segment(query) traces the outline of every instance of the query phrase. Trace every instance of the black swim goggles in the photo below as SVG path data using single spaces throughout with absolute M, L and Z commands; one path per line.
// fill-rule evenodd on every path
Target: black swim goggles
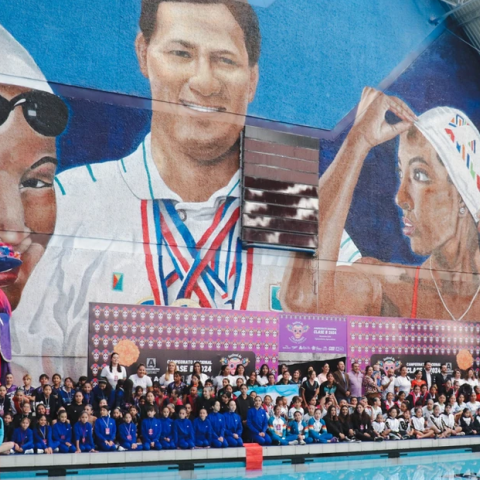
M 11 112 L 18 106 L 22 107 L 23 114 L 26 121 L 33 130 L 44 136 L 51 137 L 55 137 L 61 134 L 65 130 L 68 120 L 68 108 L 60 98 L 53 94 L 46 92 L 36 90 L 32 90 L 21 94 L 9 100 L 0 95 L 0 125 L 6 122 Z

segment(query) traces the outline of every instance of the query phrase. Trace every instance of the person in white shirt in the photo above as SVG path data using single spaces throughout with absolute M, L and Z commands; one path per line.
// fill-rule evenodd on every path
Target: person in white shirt
M 396 377 L 395 381 L 394 382 L 394 387 L 395 391 L 397 394 L 402 391 L 407 395 L 410 393 L 411 389 L 411 382 L 407 374 L 407 368 L 406 366 L 402 366 L 400 370 L 400 375 Z
M 27 371 L 42 357 L 62 357 L 66 359 L 59 373 L 76 378 L 83 373 L 83 363 L 77 359 L 87 355 L 89 302 L 189 306 L 234 310 L 270 311 L 276 308 L 271 286 L 279 286 L 291 276 L 289 262 L 296 254 L 259 248 L 243 248 L 241 236 L 241 207 L 240 142 L 248 106 L 254 99 L 259 78 L 260 34 L 257 16 L 248 2 L 218 2 L 209 4 L 193 1 L 188 3 L 171 1 L 157 3 L 153 11 L 146 14 L 142 8 L 141 30 L 135 42 L 141 71 L 150 83 L 152 102 L 151 130 L 133 153 L 122 159 L 85 165 L 63 171 L 56 179 L 57 223 L 49 247 L 33 273 L 12 319 L 15 356 Z M 343 266 L 354 262 L 362 256 L 346 232 L 337 259 Z M 119 275 L 122 289 L 111 287 Z
M 259 373 L 257 376 L 257 382 L 262 386 L 264 386 L 268 384 L 268 376 L 270 372 L 269 367 L 267 364 L 263 364 L 260 368 Z
M 438 402 L 435 402 L 435 406 L 439 406 L 440 410 L 440 413 L 443 413 L 445 409 L 446 403 L 446 397 L 444 394 L 440 394 L 438 398 Z
M 295 396 L 294 398 L 293 396 L 292 402 L 293 406 L 289 409 L 288 416 L 289 421 L 294 419 L 295 412 L 299 411 L 302 415 L 303 417 L 304 413 L 304 410 L 301 405 L 302 405 L 302 400 L 299 396 Z
M 423 415 L 423 407 L 415 407 L 415 415 L 412 417 L 411 422 L 413 429 L 413 433 L 417 439 L 424 438 L 430 438 L 435 435 L 434 431 L 426 427 L 426 421 Z
M 372 423 L 373 430 L 377 433 L 383 438 L 386 439 L 389 437 L 390 431 L 386 426 L 386 425 L 383 414 L 379 412 Z
M 208 375 L 202 372 L 202 367 L 201 363 L 197 361 L 197 362 L 194 363 L 193 370 L 192 374 L 197 374 L 203 386 L 205 382 L 209 377 Z M 192 379 L 192 375 L 189 375 L 186 380 L 186 385 L 190 385 Z
M 428 403 L 422 408 L 423 414 L 423 415 L 428 422 L 430 415 L 433 415 L 435 403 L 434 402 L 432 399 L 430 399 L 426 402 Z
M 382 413 L 381 402 L 380 397 L 376 397 L 371 400 L 372 404 L 367 412 L 368 413 L 369 413 L 373 422 L 376 419 L 378 415 Z
M 429 416 L 428 420 L 427 425 L 434 433 L 436 437 L 440 438 L 444 438 L 450 435 L 446 432 L 446 428 L 443 422 L 442 415 L 440 411 L 440 407 L 438 405 L 434 405 L 433 413 Z
M 120 365 L 120 357 L 118 353 L 112 352 L 110 360 L 110 365 L 103 368 L 101 373 L 101 377 L 105 378 L 109 383 L 114 390 L 119 380 L 123 380 L 127 378 L 126 368 Z
M 228 365 L 222 365 L 220 373 L 221 374 L 214 378 L 214 386 L 217 390 L 217 391 L 222 388 L 223 388 L 223 381 L 224 379 L 228 379 L 230 385 L 234 386 L 235 384 L 235 377 L 231 375 L 230 374 L 230 366 Z
M 165 386 L 166 387 L 172 383 L 174 382 L 174 374 L 177 370 L 177 366 L 175 362 L 173 361 L 169 361 L 167 365 L 167 369 L 165 373 L 159 378 L 159 382 L 161 386 Z
M 386 428 L 390 431 L 389 436 L 390 439 L 400 440 L 404 438 L 403 437 L 400 431 L 401 424 L 398 418 L 397 419 L 398 414 L 398 410 L 396 407 L 392 407 L 388 412 L 388 417 L 385 423 Z
M 327 374 L 329 373 L 330 369 L 330 367 L 328 363 L 325 363 L 322 368 L 322 372 L 317 376 L 317 379 L 320 385 L 325 382 L 327 381 Z
M 472 413 L 472 415 L 475 415 L 477 411 L 480 407 L 480 402 L 477 401 L 477 397 L 475 393 L 472 393 L 470 397 L 469 403 L 468 401 L 466 404 L 466 408 L 468 408 Z
M 464 383 L 468 383 L 472 388 L 472 390 L 477 386 L 479 385 L 478 380 L 476 377 L 476 375 L 475 371 L 471 368 L 467 371 L 466 376 L 466 378 L 464 382 Z
M 447 436 L 466 435 L 462 432 L 462 428 L 457 425 L 456 424 L 454 416 L 451 412 L 451 406 L 447 404 L 444 411 L 441 416 L 445 429 Z
M 137 368 L 137 373 L 130 376 L 129 378 L 133 383 L 133 388 L 134 390 L 137 386 L 141 386 L 145 392 L 148 387 L 152 387 L 152 381 L 150 377 L 146 373 L 146 368 L 144 364 L 139 364 Z
M 244 384 L 247 380 L 247 379 L 245 375 L 245 369 L 244 365 L 241 364 L 237 365 L 234 375 L 235 381 L 236 383 L 237 379 L 241 379 L 243 382 Z M 259 382 L 258 381 L 258 377 L 257 380 L 258 384 Z
M 309 405 L 308 408 L 307 413 L 304 414 L 303 419 L 308 425 L 309 420 L 314 417 L 314 414 L 316 410 L 316 406 L 314 405 Z M 319 410 L 321 414 L 323 413 L 323 410 Z M 322 416 L 322 415 L 321 416 L 320 414 L 320 419 Z M 290 419 L 290 414 L 289 417 Z

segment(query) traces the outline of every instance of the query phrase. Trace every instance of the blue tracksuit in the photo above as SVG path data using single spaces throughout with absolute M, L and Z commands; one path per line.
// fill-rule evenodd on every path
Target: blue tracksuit
M 82 452 L 89 452 L 95 448 L 93 437 L 93 431 L 92 426 L 88 421 L 84 424 L 79 420 L 74 427 L 74 436 L 76 441 L 79 440 L 79 447 Z
M 152 449 L 157 450 L 161 450 L 162 446 L 160 440 L 162 432 L 162 425 L 158 418 L 152 418 L 146 417 L 142 422 L 141 427 L 141 431 L 143 442 L 143 449 L 148 451 Z M 152 447 L 151 443 L 155 443 Z
M 98 385 L 92 389 L 92 405 L 95 411 L 98 408 L 99 404 L 102 399 L 106 399 L 108 404 L 109 399 L 108 395 L 106 393 L 106 389 L 101 389 Z
M 326 443 L 333 438 L 332 434 L 327 432 L 327 428 L 323 419 L 316 421 L 313 417 L 308 421 L 309 437 L 312 437 L 313 442 L 320 443 Z
M 303 420 L 300 422 L 303 427 L 303 431 L 300 431 L 299 424 L 294 420 L 289 422 L 287 429 L 287 442 L 298 440 L 298 435 L 304 435 L 304 441 L 308 444 L 313 443 L 313 439 L 309 435 L 309 429 L 307 423 Z
M 174 441 L 173 435 L 173 425 L 174 421 L 168 417 L 166 418 L 162 416 L 159 420 L 161 424 L 162 430 L 160 441 L 163 449 L 176 449 L 176 445 Z
M 43 427 L 38 426 L 33 430 L 34 448 L 39 449 L 45 450 L 46 448 L 50 448 L 55 449 L 59 447 L 60 442 L 54 442 L 52 436 L 52 428 L 47 425 Z
M 23 449 L 23 454 L 27 450 L 35 448 L 34 447 L 33 434 L 32 429 L 28 428 L 24 431 L 20 426 L 14 430 L 12 441 L 17 444 Z
M 73 446 L 72 435 L 72 426 L 68 422 L 62 423 L 59 420 L 53 427 L 53 432 L 52 436 L 54 442 L 59 442 L 58 446 L 60 453 L 74 453 L 77 449 Z M 70 443 L 70 446 L 66 445 L 66 443 Z
M 253 442 L 262 445 L 272 445 L 271 437 L 266 434 L 268 425 L 268 418 L 267 414 L 263 408 L 255 409 L 257 408 L 249 408 L 247 415 L 247 425 L 251 433 L 252 438 Z M 262 432 L 265 433 L 263 437 L 258 434 Z
M 115 451 L 117 446 L 113 445 L 108 445 L 105 441 L 111 441 L 115 442 L 116 436 L 116 421 L 108 416 L 106 417 L 100 417 L 96 420 L 95 425 L 95 434 L 96 438 L 97 446 L 100 451 Z
M 237 413 L 233 412 L 224 412 L 225 426 L 225 437 L 229 447 L 239 447 L 243 446 L 243 441 L 241 437 L 243 432 L 243 427 L 242 423 L 241 418 Z M 235 439 L 233 436 L 233 434 L 237 434 L 239 438 Z
M 199 417 L 194 420 L 193 424 L 195 441 L 195 446 L 200 447 L 207 447 L 211 446 L 212 432 L 212 427 L 207 417 L 204 421 Z
M 119 427 L 119 445 L 128 450 L 132 450 L 132 444 L 137 444 L 137 448 L 135 450 L 139 451 L 143 449 L 142 444 L 137 443 L 137 429 L 135 424 L 132 422 L 128 424 L 123 422 Z
M 212 432 L 211 446 L 215 448 L 227 448 L 228 444 L 225 437 L 225 420 L 224 415 L 218 412 L 213 412 L 208 415 L 208 418 L 212 426 L 213 434 Z M 222 436 L 223 441 L 218 440 Z
M 274 445 L 289 445 L 286 437 L 287 433 L 287 428 L 286 423 L 283 417 L 277 417 L 273 416 L 269 418 L 268 425 L 269 425 L 268 432 L 271 438 Z
M 70 392 L 68 392 L 63 388 L 59 390 L 59 397 L 61 400 L 62 404 L 65 408 L 72 404 L 75 393 L 75 389 L 72 388 Z
M 193 425 L 189 419 L 178 419 L 173 422 L 173 435 L 174 441 L 177 446 L 182 449 L 191 449 L 195 448 L 195 442 Z

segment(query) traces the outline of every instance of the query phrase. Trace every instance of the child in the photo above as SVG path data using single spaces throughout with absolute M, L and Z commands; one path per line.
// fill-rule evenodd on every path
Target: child
M 61 405 L 61 400 L 56 397 L 52 395 L 52 387 L 48 384 L 43 386 L 43 393 L 39 395 L 37 399 L 37 403 L 43 403 L 45 406 L 47 418 L 48 417 L 55 420 L 57 416 L 57 412 Z
M 138 408 L 134 405 L 133 405 L 129 408 L 129 413 L 130 413 L 132 420 L 132 422 L 137 428 L 138 431 L 140 420 L 140 415 L 138 411 Z
M 78 422 L 74 425 L 74 435 L 75 439 L 76 453 L 91 452 L 96 452 L 93 439 L 93 430 L 92 426 L 89 421 L 89 416 L 87 412 L 83 412 L 80 417 Z
M 202 408 L 199 413 L 199 417 L 194 420 L 193 424 L 195 440 L 195 448 L 210 448 L 211 445 L 212 427 L 207 417 L 207 410 L 204 408 Z
M 7 442 L 11 442 L 12 440 L 14 430 L 13 421 L 13 415 L 10 413 L 5 413 L 3 418 L 4 424 L 4 443 Z
M 120 409 L 121 408 L 114 408 L 111 412 L 111 416 L 115 421 L 117 429 L 118 432 L 119 427 L 123 422 L 123 415 Z
M 307 413 L 303 416 L 303 420 L 308 424 L 310 420 L 310 419 L 314 418 L 315 411 L 318 409 L 313 405 L 310 405 L 309 404 Z M 320 418 L 323 411 L 322 409 L 319 409 L 320 414 Z
M 173 420 L 169 417 L 170 413 L 169 407 L 165 406 L 162 411 L 162 417 L 160 418 L 161 428 L 161 433 L 160 442 L 163 449 L 175 449 L 176 445 L 173 440 Z
M 273 445 L 288 445 L 288 442 L 286 438 L 286 434 L 287 428 L 286 423 L 282 414 L 282 407 L 277 404 L 274 409 L 274 415 L 269 418 L 268 423 L 268 434 L 270 435 Z
M 273 406 L 273 401 L 270 395 L 265 395 L 263 402 L 263 407 L 269 417 L 271 417 L 273 414 L 273 410 L 274 404 Z
M 148 406 L 146 411 L 147 417 L 142 422 L 141 427 L 141 431 L 143 442 L 143 449 L 147 451 L 151 450 L 161 450 L 162 446 L 160 442 L 160 438 L 162 433 L 162 427 L 159 419 L 155 418 L 156 411 L 153 406 Z
M 294 419 L 290 421 L 287 427 L 287 440 L 290 445 L 296 445 L 298 444 L 303 445 L 312 443 L 313 439 L 309 435 L 309 430 L 306 423 L 303 420 L 303 411 L 297 410 L 294 414 Z
M 116 450 L 115 440 L 117 431 L 116 428 L 116 423 L 113 419 L 109 417 L 108 409 L 105 405 L 100 408 L 100 416 L 95 423 L 95 434 L 97 445 L 98 450 L 107 452 Z
M 445 408 L 446 397 L 444 394 L 440 394 L 438 398 L 438 402 L 434 405 L 438 405 L 440 408 L 440 414 L 442 414 L 444 412 Z
M 400 431 L 404 439 L 408 439 L 415 438 L 411 421 L 411 415 L 410 410 L 405 410 L 401 418 L 399 418 L 400 424 Z
M 428 399 L 427 402 L 426 406 L 423 407 L 423 416 L 424 416 L 426 421 L 428 422 L 430 416 L 433 415 L 434 407 L 434 403 L 433 399 Z
M 465 408 L 462 413 L 460 419 L 460 427 L 462 428 L 462 432 L 466 435 L 477 435 L 478 431 L 474 428 L 474 423 L 471 412 L 468 408 Z
M 294 415 L 297 411 L 301 412 L 302 418 L 304 414 L 304 410 L 301 405 L 302 405 L 302 400 L 299 396 L 295 396 L 292 400 L 292 406 L 288 412 L 288 416 L 289 420 L 293 420 L 294 419 Z
M 119 430 L 119 444 L 123 449 L 133 451 L 140 451 L 143 447 L 141 443 L 137 443 L 137 429 L 135 424 L 133 423 L 131 414 L 127 412 L 124 417 L 124 422 L 120 425 Z
M 266 433 L 268 428 L 268 418 L 265 410 L 261 407 L 263 403 L 261 397 L 257 396 L 254 401 L 254 407 L 249 409 L 247 415 L 247 424 L 248 428 L 251 433 L 253 441 L 261 445 L 271 445 L 271 437 Z
M 53 441 L 58 443 L 58 448 L 60 453 L 75 453 L 76 449 L 72 443 L 72 426 L 67 421 L 67 413 L 63 409 L 58 415 L 58 420 L 53 427 Z
M 30 426 L 32 426 L 33 428 L 34 419 L 33 415 L 31 411 L 31 407 L 29 402 L 27 402 L 22 405 L 21 410 L 20 412 L 16 414 L 13 418 L 13 422 L 14 428 L 18 428 L 20 425 L 23 418 L 29 418 L 30 422 Z M 45 414 L 44 410 L 42 413 Z
M 354 412 L 358 403 L 358 401 L 357 397 L 351 397 L 349 407 L 349 412 L 351 416 Z M 392 407 L 393 405 L 393 392 L 391 395 L 392 403 Z M 387 397 L 388 399 L 388 394 Z M 388 411 L 388 406 L 387 409 Z
M 453 436 L 460 435 L 466 435 L 462 431 L 461 427 L 455 425 L 455 421 L 454 416 L 451 412 L 451 405 L 447 404 L 443 413 L 441 416 L 443 424 L 448 436 L 455 435 Z
M 213 405 L 213 412 L 207 417 L 212 427 L 211 446 L 215 448 L 227 448 L 228 444 L 225 437 L 225 420 L 224 416 L 220 412 L 221 404 L 220 406 L 220 401 L 216 400 Z
M 314 443 L 335 443 L 339 441 L 332 434 L 327 432 L 327 429 L 325 423 L 321 417 L 322 412 L 318 409 L 314 410 L 313 417 L 308 420 L 308 428 L 309 436 Z
M 418 406 L 415 410 L 415 415 L 411 421 L 413 429 L 412 433 L 416 436 L 417 439 L 426 438 L 430 438 L 434 437 L 435 433 L 431 429 L 426 427 L 426 423 L 425 419 L 423 415 L 423 407 Z
M 108 401 L 110 394 L 110 387 L 108 383 L 107 385 L 107 380 L 103 378 L 100 378 L 97 386 L 93 389 L 91 393 L 92 397 L 92 403 L 93 408 L 98 409 L 100 400 L 104 399 Z M 87 405 L 91 402 L 86 402 Z M 84 389 L 85 391 L 85 384 Z
M 179 418 L 173 422 L 173 438 L 174 442 L 178 449 L 194 449 L 195 447 L 194 433 L 193 426 L 190 420 L 186 418 L 186 409 L 182 406 L 179 410 L 178 414 Z
M 41 415 L 37 418 L 35 427 L 33 430 L 34 446 L 37 453 L 53 454 L 54 450 L 58 451 L 59 442 L 53 442 L 52 435 L 52 429 L 48 424 L 46 415 Z
M 12 441 L 15 443 L 14 450 L 15 452 L 21 454 L 34 454 L 34 449 L 33 432 L 29 427 L 30 423 L 30 419 L 26 417 L 22 419 L 19 427 L 14 430 Z
M 398 440 L 402 440 L 403 438 L 400 432 L 400 427 L 401 427 L 399 419 L 397 418 L 398 414 L 398 410 L 396 406 L 389 408 L 388 417 L 385 423 L 387 429 L 390 431 L 389 436 L 390 439 Z
M 5 413 L 9 412 L 11 409 L 11 401 L 7 394 L 6 386 L 0 385 L 0 417 L 3 417 Z
M 225 422 L 225 437 L 229 447 L 243 447 L 243 442 L 242 438 L 243 428 L 241 418 L 236 412 L 236 402 L 233 400 L 229 400 L 229 411 L 224 414 Z
M 376 417 L 374 422 L 373 420 L 372 424 L 373 430 L 380 436 L 385 440 L 389 438 L 390 431 L 386 426 L 383 414 L 379 413 Z
M 445 427 L 442 420 L 440 412 L 440 408 L 438 404 L 436 404 L 433 410 L 433 414 L 429 416 L 428 423 L 428 427 L 433 430 L 434 434 L 435 434 L 435 438 L 446 438 L 448 435 L 446 431 L 445 432 Z
M 288 410 L 283 404 L 283 398 L 282 396 L 278 396 L 276 400 L 276 406 L 278 406 L 281 408 L 280 415 L 285 419 L 287 419 L 288 415 Z

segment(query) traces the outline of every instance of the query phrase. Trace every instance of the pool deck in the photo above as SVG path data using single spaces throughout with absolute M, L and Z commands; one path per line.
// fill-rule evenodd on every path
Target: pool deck
M 55 472 L 67 471 L 77 468 L 91 468 L 131 466 L 136 465 L 172 465 L 173 469 L 184 470 L 194 470 L 197 465 L 213 462 L 246 462 L 246 448 L 180 450 L 170 451 L 128 452 L 119 452 L 84 454 L 24 455 L 0 455 L 0 471 L 18 471 L 33 470 L 46 471 L 51 475 Z M 480 436 L 463 437 L 447 439 L 431 439 L 357 443 L 317 444 L 300 446 L 279 446 L 263 447 L 263 460 L 281 460 L 285 463 L 302 464 L 310 457 L 327 457 L 369 455 L 397 458 L 403 453 L 418 451 L 439 450 L 480 451 Z

